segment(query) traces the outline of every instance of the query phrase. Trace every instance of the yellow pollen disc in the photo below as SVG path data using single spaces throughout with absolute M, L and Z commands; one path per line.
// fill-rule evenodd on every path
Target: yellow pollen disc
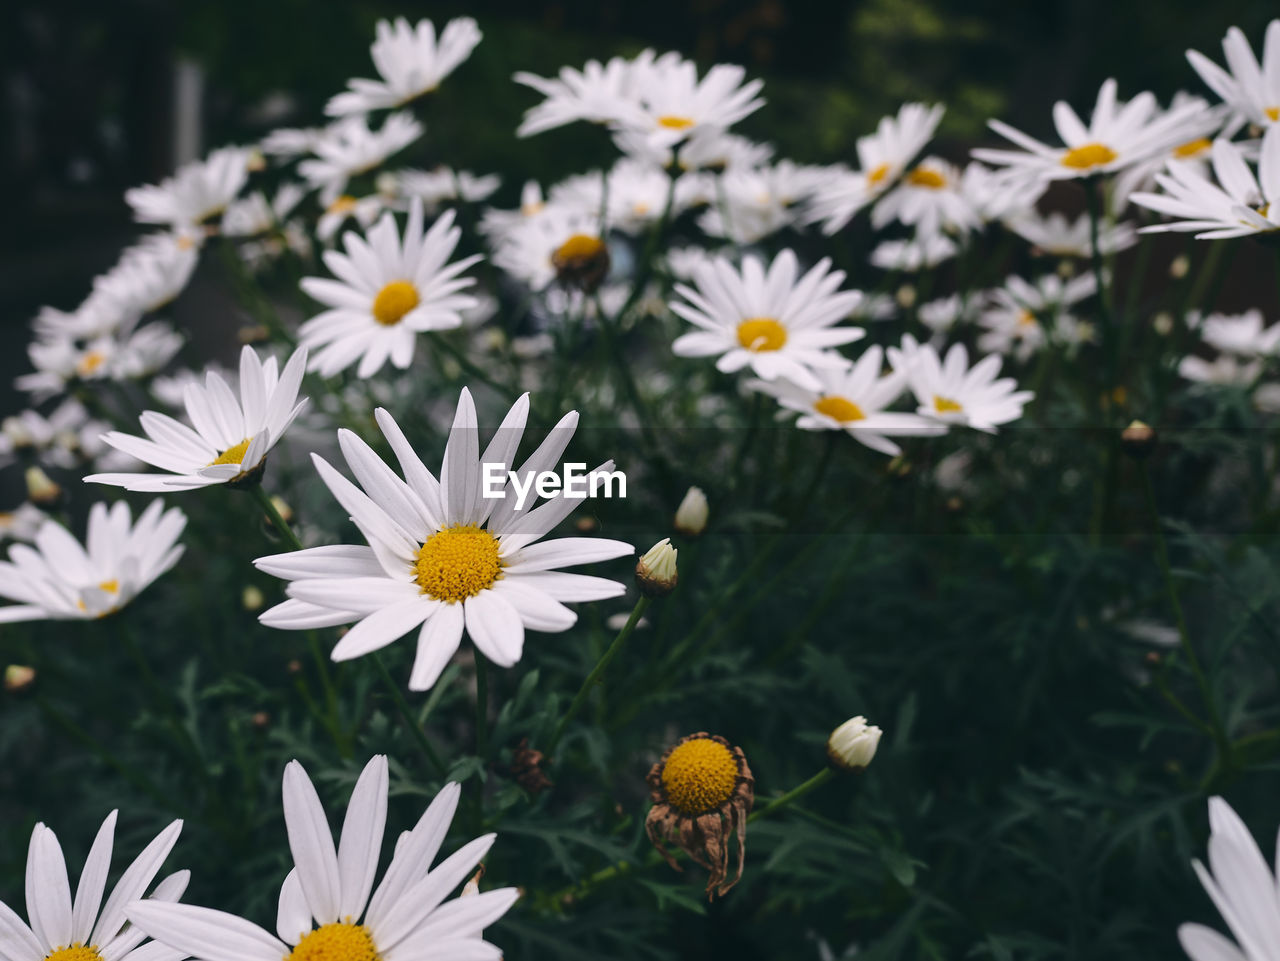
M 1112 162 L 1117 158 L 1118 154 L 1112 149 L 1101 143 L 1089 143 L 1069 150 L 1061 157 L 1061 164 L 1066 167 L 1081 170 L 1085 170 Z
M 101 956 L 97 950 L 93 947 L 80 944 L 75 944 L 68 947 L 58 948 L 46 956 L 45 961 L 102 961 Z
M 941 189 L 947 186 L 947 180 L 943 175 L 934 170 L 922 167 L 917 167 L 908 173 L 905 178 L 906 182 L 913 186 L 931 189 Z
M 358 203 L 357 198 L 344 194 L 335 199 L 326 209 L 326 213 L 339 214 L 349 213 L 355 209 Z
M 1265 203 L 1256 208 L 1256 212 L 1261 216 L 1265 218 L 1269 217 L 1269 204 Z
M 195 242 L 191 236 L 185 234 L 177 236 L 176 245 L 180 250 L 185 251 L 194 248 Z
M 105 592 L 114 594 L 119 592 L 119 581 L 116 579 L 109 579 L 98 584 L 98 588 Z
M 938 395 L 934 395 L 934 406 L 937 413 L 954 413 L 963 411 L 962 405 L 954 400 Z
M 787 329 L 774 318 L 748 318 L 740 323 L 737 328 L 738 340 L 741 346 L 754 352 L 776 351 L 784 346 L 788 338 Z
M 1017 322 L 1020 327 L 1029 327 L 1036 326 L 1038 322 L 1035 316 L 1031 311 L 1024 310 L 1019 314 Z
M 886 179 L 890 172 L 891 168 L 888 163 L 881 163 L 866 174 L 868 182 L 873 185 L 877 185 Z
M 369 932 L 364 926 L 334 921 L 304 934 L 284 961 L 378 961 L 379 955 Z
M 843 397 L 834 395 L 827 395 L 819 398 L 813 405 L 816 411 L 841 423 L 845 423 L 863 420 L 866 416 L 860 407 L 855 403 Z
M 434 599 L 451 603 L 463 601 L 490 587 L 501 576 L 502 566 L 498 542 L 487 530 L 474 525 L 446 527 L 430 537 L 418 551 L 415 567 L 415 579 L 422 592 Z
M 650 210 L 649 204 L 639 200 L 638 202 L 634 203 L 632 208 L 633 212 L 636 216 L 644 216 L 648 214 Z
M 730 798 L 736 784 L 739 771 L 737 762 L 729 748 L 717 741 L 706 738 L 698 738 L 686 742 L 673 749 L 661 771 L 661 779 L 668 803 L 682 813 L 692 815 L 708 812 Z
M 1182 144 L 1175 148 L 1172 154 L 1178 158 L 1190 158 L 1195 157 L 1210 150 L 1212 146 L 1211 141 L 1206 138 L 1198 138 Z
M 206 466 L 225 465 L 241 465 L 252 438 L 247 438 L 222 452 Z
M 687 116 L 673 115 L 663 115 L 658 117 L 656 122 L 663 127 L 671 129 L 686 129 L 695 125 L 695 120 Z
M 1264 112 L 1268 119 L 1273 122 L 1280 121 L 1280 107 L 1273 106 L 1265 109 Z
M 410 282 L 403 280 L 395 280 L 384 286 L 376 296 L 372 308 L 373 316 L 378 323 L 387 326 L 395 325 L 408 313 L 419 305 L 420 299 L 415 287 Z
M 591 260 L 599 256 L 605 248 L 604 242 L 597 237 L 581 234 L 575 234 L 558 247 L 553 255 L 553 261 L 560 263 L 568 263 Z
M 83 377 L 89 376 L 99 370 L 106 360 L 106 355 L 102 351 L 94 350 L 85 354 L 79 361 L 77 365 L 77 371 Z

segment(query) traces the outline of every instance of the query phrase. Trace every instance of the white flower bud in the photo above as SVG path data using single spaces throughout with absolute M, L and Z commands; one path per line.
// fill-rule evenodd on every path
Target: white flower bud
M 34 466 L 27 469 L 25 473 L 25 480 L 28 491 L 28 497 L 31 502 L 39 506 L 50 506 L 56 504 L 62 496 L 62 487 L 55 482 L 38 466 Z
M 834 767 L 847 771 L 860 771 L 869 765 L 876 752 L 882 733 L 879 727 L 867 724 L 865 716 L 856 716 L 837 727 L 831 734 L 827 743 L 827 752 L 829 761 Z
M 636 580 L 640 591 L 648 597 L 660 597 L 670 593 L 676 586 L 678 578 L 677 573 L 677 550 L 670 545 L 669 538 L 663 538 L 640 558 L 636 567 Z
M 699 487 L 694 486 L 689 488 L 676 511 L 674 521 L 674 527 L 680 533 L 688 536 L 695 537 L 701 534 L 705 528 L 708 520 L 709 512 L 708 502 L 704 493 Z

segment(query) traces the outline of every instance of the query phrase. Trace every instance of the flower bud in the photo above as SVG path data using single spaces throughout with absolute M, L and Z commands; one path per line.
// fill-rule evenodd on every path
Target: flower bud
M 864 716 L 855 716 L 838 727 L 830 734 L 827 744 L 827 752 L 829 763 L 840 770 L 858 772 L 867 767 L 875 755 L 882 732 L 877 726 L 868 725 Z
M 694 486 L 689 488 L 676 511 L 674 519 L 674 526 L 677 532 L 692 537 L 700 535 L 705 528 L 708 520 L 709 510 L 707 499 L 701 488 Z
M 1169 274 L 1171 278 L 1176 279 L 1184 278 L 1190 270 L 1190 259 L 1185 254 L 1176 256 L 1171 262 L 1169 268 Z
M 1149 456 L 1153 450 L 1156 442 L 1156 434 L 1153 428 L 1139 420 L 1134 420 L 1121 432 L 1121 445 L 1125 453 L 1132 458 L 1140 460 Z
M 675 589 L 677 582 L 677 550 L 670 545 L 669 538 L 663 538 L 641 557 L 637 564 L 635 573 L 637 584 L 642 594 L 650 598 L 665 596 Z
M 3 685 L 5 690 L 11 692 L 18 692 L 27 689 L 35 682 L 37 674 L 34 668 L 24 665 L 11 664 L 5 667 Z
M 242 592 L 242 605 L 245 610 L 251 612 L 261 609 L 265 602 L 265 598 L 262 591 L 255 585 L 247 585 Z
M 293 519 L 293 511 L 286 501 L 277 495 L 272 495 L 270 500 L 282 519 L 287 523 Z
M 32 466 L 25 471 L 25 479 L 28 491 L 28 499 L 38 506 L 47 508 L 56 505 L 61 499 L 63 492 L 62 487 L 55 482 L 38 466 Z

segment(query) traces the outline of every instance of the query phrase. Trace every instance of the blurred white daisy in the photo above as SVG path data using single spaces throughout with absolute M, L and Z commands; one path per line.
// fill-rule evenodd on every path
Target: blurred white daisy
M 262 191 L 256 191 L 230 205 L 223 217 L 222 230 L 223 235 L 239 238 L 252 237 L 280 230 L 289 216 L 306 195 L 301 185 L 288 180 L 280 186 L 270 201 Z
M 1033 283 L 1017 275 L 1010 275 L 1002 287 L 991 291 L 977 320 L 984 330 L 977 343 L 980 350 L 1014 355 L 1019 361 L 1024 361 L 1051 340 L 1055 334 L 1072 332 L 1071 339 L 1078 339 L 1078 321 L 1068 315 L 1068 308 L 1096 293 L 1096 280 L 1092 273 L 1082 274 L 1066 281 L 1056 273 L 1042 276 Z
M 1175 161 L 1168 162 L 1166 173 L 1156 175 L 1155 179 L 1163 193 L 1135 192 L 1130 199 L 1137 204 L 1178 219 L 1142 228 L 1141 232 L 1196 232 L 1197 239 L 1225 239 L 1280 231 L 1280 125 L 1271 125 L 1264 134 L 1256 176 L 1249 167 L 1239 146 L 1221 139 L 1214 141 L 1211 151 L 1212 171 L 1217 183 L 1211 182 L 1200 165 Z
M 1156 185 L 1155 175 L 1164 170 L 1170 160 L 1194 166 L 1202 171 L 1206 169 L 1211 158 L 1212 142 L 1216 136 L 1230 137 L 1222 128 L 1229 117 L 1229 108 L 1224 105 L 1210 107 L 1206 100 L 1178 90 L 1173 99 L 1169 110 L 1179 110 L 1192 103 L 1201 108 L 1185 122 L 1181 130 L 1181 139 L 1164 147 L 1145 160 L 1131 166 L 1117 175 L 1108 199 L 1108 205 L 1113 212 L 1122 211 L 1135 191 L 1151 191 Z
M 739 244 L 752 244 L 781 229 L 795 225 L 799 219 L 803 205 L 832 174 L 830 168 L 801 165 L 784 160 L 772 165 L 752 168 L 736 166 L 719 174 L 717 186 L 707 199 L 708 208 L 699 221 L 700 228 L 710 236 L 728 238 Z
M 573 176 L 552 187 L 549 198 L 551 203 L 579 209 L 588 215 L 598 215 L 603 206 L 607 227 L 632 234 L 640 232 L 661 218 L 666 207 L 668 192 L 672 190 L 671 217 L 675 217 L 699 201 L 701 188 L 696 178 L 688 174 L 677 177 L 673 189 L 669 175 L 658 167 L 634 158 L 623 157 L 603 176 L 598 172 Z
M 1241 117 L 1251 123 L 1266 126 L 1280 122 L 1280 19 L 1270 21 L 1265 34 L 1263 61 L 1259 64 L 1244 33 L 1237 27 L 1231 27 L 1223 39 L 1222 45 L 1228 71 L 1199 52 L 1188 49 L 1186 54 L 1189 62 L 1208 86 Z
M 98 830 L 82 870 L 73 901 L 66 862 L 56 834 L 43 823 L 36 823 L 30 838 L 26 867 L 26 898 L 29 926 L 9 907 L 0 902 L 0 917 L 4 917 L 4 953 L 8 961 L 181 961 L 187 955 L 155 943 L 143 944 L 147 935 L 126 922 L 126 907 L 134 903 L 175 903 L 187 888 L 190 872 L 184 869 L 170 874 L 157 884 L 145 902 L 141 901 L 180 834 L 183 821 L 175 820 L 150 842 L 122 874 L 103 904 L 113 850 L 117 811 L 111 811 Z
M 1020 176 L 1007 170 L 994 170 L 973 160 L 965 168 L 961 176 L 960 191 L 981 220 L 986 223 L 1015 219 L 1035 211 L 1036 204 L 1047 188 L 1048 183 Z
M 1270 356 L 1280 351 L 1280 323 L 1265 328 L 1262 312 L 1257 309 L 1251 309 L 1239 315 L 1212 314 L 1205 318 L 1196 327 L 1202 339 L 1217 350 L 1243 357 Z
M 623 104 L 636 100 L 637 78 L 655 62 L 655 51 L 647 49 L 631 60 L 616 56 L 603 65 L 596 60 L 588 61 L 581 70 L 563 66 L 555 78 L 543 78 L 528 72 L 517 72 L 513 78 L 516 82 L 536 90 L 544 96 L 545 100 L 527 111 L 517 131 L 517 137 L 526 137 L 581 120 L 593 123 L 605 123 L 618 118 Z M 680 62 L 679 54 L 667 53 L 660 59 L 666 63 Z
M 147 410 L 139 419 L 147 438 L 111 431 L 102 437 L 109 445 L 169 473 L 99 473 L 84 477 L 85 482 L 120 486 L 132 491 L 167 492 L 260 479 L 266 456 L 307 403 L 306 397 L 295 404 L 307 357 L 305 347 L 295 352 L 280 373 L 275 356 L 262 362 L 251 346 L 245 346 L 240 354 L 239 399 L 219 373 L 210 369 L 203 388 L 197 383 L 188 384 L 184 393 L 185 410 L 192 428 L 164 414 Z
M 890 347 L 888 353 L 893 368 L 904 373 L 919 405 L 917 413 L 944 423 L 963 425 L 994 433 L 996 427 L 1020 418 L 1023 406 L 1035 395 L 1030 391 L 1018 391 L 1016 382 L 1011 378 L 996 379 L 1001 366 L 1001 357 L 989 354 L 970 369 L 967 350 L 963 344 L 953 344 L 943 360 L 931 345 L 919 345 L 911 335 L 905 335 L 900 348 Z
M 440 206 L 453 202 L 476 203 L 487 199 L 500 187 L 501 179 L 497 174 L 477 175 L 469 171 L 440 166 L 430 171 L 407 169 L 397 171 L 395 175 L 398 196 L 403 203 L 417 196 L 422 202 L 427 213 L 434 213 Z
M 48 520 L 48 516 L 38 507 L 27 500 L 11 511 L 0 511 L 0 542 L 10 541 L 31 542 L 40 528 Z
M 82 620 L 102 618 L 121 609 L 181 558 L 184 548 L 176 543 L 186 524 L 186 517 L 177 507 L 164 511 L 162 501 L 153 500 L 133 524 L 129 505 L 121 500 L 108 509 L 105 503 L 95 503 L 89 513 L 86 544 L 82 546 L 66 529 L 56 522 L 48 519 L 35 534 L 32 545 L 17 544 L 9 548 L 9 562 L 0 562 L 0 596 L 17 603 L 0 608 L 0 623 L 35 620 Z
M 1178 372 L 1181 377 L 1192 382 L 1222 387 L 1246 387 L 1256 382 L 1262 373 L 1263 367 L 1260 360 L 1243 360 L 1229 354 L 1222 354 L 1211 360 L 1194 355 L 1183 356 L 1178 365 Z
M 300 344 L 314 351 L 309 367 L 328 377 L 358 362 L 357 377 L 368 378 L 389 361 L 400 370 L 410 366 L 419 333 L 461 326 L 461 311 L 477 304 L 473 296 L 461 292 L 474 284 L 474 279 L 460 274 L 481 258 L 477 255 L 449 263 L 461 235 L 452 210 L 444 212 L 424 233 L 422 201 L 413 200 L 402 237 L 389 211 L 369 231 L 366 239 L 350 231 L 342 237 L 346 253 L 325 251 L 323 261 L 337 279 L 310 277 L 301 280 L 302 290 L 328 308 L 304 323 L 299 330 Z
M 817 390 L 822 387 L 816 371 L 849 367 L 849 361 L 829 348 L 853 342 L 866 335 L 860 327 L 834 326 L 854 312 L 864 295 L 858 290 L 838 291 L 846 274 L 830 270 L 831 261 L 825 258 L 800 277 L 797 255 L 787 248 L 776 257 L 766 271 L 758 257 L 746 256 L 739 271 L 724 257 L 694 268 L 695 286 L 680 284 L 674 290 L 687 302 L 671 302 L 671 309 L 700 329 L 677 338 L 672 349 L 680 357 L 718 356 L 716 368 L 728 374 L 748 367 L 762 380 L 788 379 L 802 388 Z
M 957 293 L 919 305 L 917 312 L 918 319 L 936 335 L 946 334 L 958 324 L 971 319 L 973 304 L 973 299 L 968 299 Z
M 1029 177 L 1045 180 L 1082 178 L 1121 170 L 1192 138 L 1205 104 L 1191 101 L 1162 113 L 1153 93 L 1142 92 L 1126 103 L 1117 100 L 1117 83 L 1109 78 L 1101 86 L 1089 124 L 1085 125 L 1069 105 L 1059 100 L 1053 107 L 1053 121 L 1064 146 L 1054 147 L 1037 140 L 998 120 L 987 121 L 991 128 L 1015 144 L 1020 150 L 977 148 L 971 153 L 977 159 L 1021 172 Z
M 535 291 L 541 291 L 550 285 L 561 272 L 560 265 L 595 261 L 608 270 L 607 245 L 601 230 L 598 211 L 588 211 L 577 206 L 559 203 L 545 205 L 532 214 L 513 221 L 492 222 L 494 242 L 493 263 Z
M 1057 211 L 1044 215 L 1033 209 L 1005 221 L 1008 228 L 1033 245 L 1033 253 L 1066 258 L 1089 258 L 1092 253 L 1091 226 L 1088 214 L 1082 214 L 1072 220 Z M 1137 243 L 1137 231 L 1132 223 L 1122 222 L 1101 224 L 1098 234 L 1099 251 L 1104 257 L 1132 247 Z
M 195 905 L 134 902 L 125 911 L 135 927 L 177 952 L 176 957 L 194 956 L 209 961 L 370 961 L 388 959 L 500 961 L 501 951 L 482 939 L 483 928 L 500 918 L 519 896 L 516 888 L 501 888 L 465 897 L 449 897 L 466 879 L 496 839 L 492 833 L 473 840 L 431 869 L 454 815 L 460 792 L 458 783 L 448 783 L 431 802 L 412 831 L 401 833 L 380 885 L 374 886 L 387 818 L 388 774 L 386 756 L 377 755 L 367 763 L 352 792 L 337 846 L 317 792 L 301 764 L 295 760 L 286 765 L 283 781 L 283 806 L 289 846 L 295 865 L 282 884 L 275 928 L 279 937 L 236 915 Z
M 869 260 L 872 265 L 881 269 L 912 273 L 934 267 L 956 255 L 960 249 L 955 241 L 941 234 L 919 234 L 912 239 L 883 241 L 873 250 Z
M 524 432 L 529 406 L 527 393 L 514 404 L 481 456 L 476 413 L 469 390 L 463 389 L 448 440 L 439 481 L 422 463 L 391 416 L 380 408 L 375 416 L 404 473 L 402 480 L 354 432 L 339 430 L 339 444 L 359 488 L 317 455 L 312 457 L 324 483 L 355 522 L 369 546 L 325 546 L 257 559 L 254 564 L 268 573 L 289 580 L 288 599 L 259 618 L 268 626 L 293 630 L 357 622 L 331 652 L 338 662 L 372 652 L 421 627 L 409 688 L 429 690 L 459 646 L 465 629 L 479 651 L 494 663 L 507 668 L 521 659 L 526 631 L 561 632 L 574 625 L 577 616 L 563 604 L 621 596 L 624 585 L 597 577 L 560 572 L 557 568 L 633 555 L 633 546 L 613 539 L 571 537 L 538 543 L 583 500 L 559 490 L 535 508 L 519 499 L 507 477 Z M 523 485 L 557 466 L 578 422 L 575 412 L 566 415 L 516 473 Z M 501 497 L 486 497 L 486 478 L 492 472 L 500 481 Z M 612 460 L 597 470 L 613 471 Z
M 980 226 L 982 220 L 961 188 L 962 175 L 959 168 L 937 157 L 927 157 L 903 175 L 899 183 L 882 198 L 873 209 L 871 219 L 873 227 L 881 229 L 896 220 L 916 228 L 920 234 L 963 233 Z
M 818 371 L 819 389 L 807 391 L 784 379 L 768 382 L 752 380 L 746 386 L 774 397 L 782 407 L 798 413 L 797 426 L 807 430 L 842 430 L 861 443 L 879 452 L 894 456 L 902 452 L 889 436 L 936 436 L 946 432 L 947 426 L 912 413 L 893 412 L 886 409 L 901 396 L 906 386 L 906 377 L 899 371 L 883 372 L 883 349 L 877 345 L 870 346 L 851 368 Z
M 1277 896 L 1277 876 L 1280 872 L 1279 862 L 1275 874 L 1263 857 L 1258 845 L 1242 820 L 1224 799 L 1215 796 L 1209 799 L 1210 838 L 1208 844 L 1208 869 L 1198 860 L 1192 860 L 1193 868 L 1234 938 L 1235 943 L 1213 929 L 1197 923 L 1185 923 L 1178 928 L 1179 942 L 1193 961 L 1269 961 L 1274 955 L 1275 946 L 1280 943 L 1280 900 Z
M 331 116 L 363 114 L 373 110 L 399 107 L 436 89 L 442 80 L 467 59 L 482 37 L 476 21 L 469 17 L 451 19 L 437 39 L 434 25 L 430 19 L 422 19 L 414 27 L 402 16 L 393 23 L 381 19 L 376 25 L 376 38 L 371 47 L 371 57 L 382 80 L 354 79 L 348 81 L 349 90 L 333 97 L 326 106 L 325 113 Z
M 221 214 L 242 189 L 248 178 L 251 150 L 239 147 L 226 147 L 214 151 L 203 160 L 188 163 L 158 185 L 146 185 L 126 190 L 125 200 L 133 208 L 136 221 L 147 223 L 167 224 L 175 229 L 203 225 Z
M 848 223 L 856 213 L 891 187 L 933 136 L 945 110 L 942 105 L 927 106 L 921 103 L 907 103 L 902 106 L 896 115 L 882 118 L 875 133 L 857 139 L 856 148 L 860 170 L 856 172 L 846 172 L 829 178 L 815 194 L 808 217 L 814 221 L 821 221 L 823 231 L 828 234 L 834 233 Z
M 379 130 L 371 130 L 363 114 L 346 117 L 326 128 L 323 136 L 313 147 L 314 157 L 299 162 L 298 171 L 313 188 L 318 188 L 321 204 L 327 206 L 343 194 L 351 177 L 368 172 L 420 137 L 425 128 L 407 112 L 396 112 L 387 116 Z
M 138 379 L 154 373 L 168 363 L 183 345 L 182 337 L 165 322 L 153 322 L 140 327 L 122 339 L 111 335 L 97 337 L 83 344 L 72 338 L 33 341 L 28 347 L 28 356 L 36 372 L 15 378 L 15 386 L 41 400 L 64 393 L 71 383 L 104 380 L 122 381 Z

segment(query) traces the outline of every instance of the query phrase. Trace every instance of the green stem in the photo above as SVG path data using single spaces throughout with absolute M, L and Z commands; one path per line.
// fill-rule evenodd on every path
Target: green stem
M 476 679 L 476 752 L 479 757 L 483 758 L 487 756 L 488 750 L 488 710 L 489 700 L 488 667 L 487 659 L 478 649 L 474 649 L 474 659 Z
M 373 652 L 370 656 L 380 677 L 390 696 L 402 722 L 416 741 L 425 758 L 438 774 L 443 774 L 446 769 L 442 761 L 427 737 L 425 732 L 413 716 L 412 710 L 399 686 L 391 675 L 382 659 L 380 652 Z
M 650 598 L 641 595 L 627 621 L 584 681 L 565 714 L 558 724 L 546 748 L 546 754 L 551 755 L 563 736 L 569 724 L 581 709 L 595 685 L 608 665 L 617 655 L 650 604 Z
M 748 824 L 768 816 L 781 810 L 828 781 L 834 776 L 835 772 L 831 767 L 825 767 L 807 780 L 769 803 L 764 807 L 751 813 L 747 820 Z
M 303 545 L 290 526 L 277 509 L 270 497 L 259 483 L 248 487 L 255 499 L 282 538 L 296 551 L 303 550 Z

